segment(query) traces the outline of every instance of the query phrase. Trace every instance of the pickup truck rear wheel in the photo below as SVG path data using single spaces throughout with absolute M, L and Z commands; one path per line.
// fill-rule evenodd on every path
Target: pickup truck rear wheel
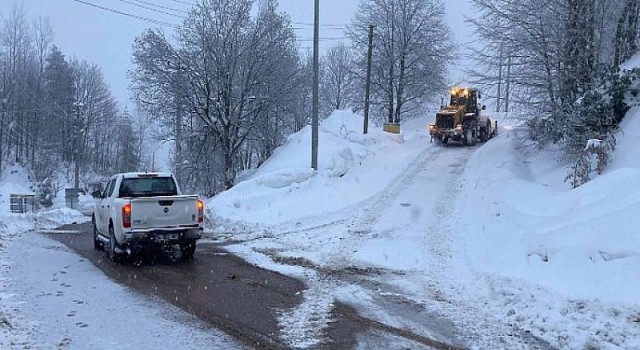
M 193 257 L 195 252 L 196 246 L 196 241 L 194 240 L 190 240 L 179 244 L 182 256 L 183 260 L 191 260 Z
M 103 243 L 99 240 L 99 235 L 94 216 L 92 219 L 93 229 L 94 249 L 102 250 L 104 247 Z
M 109 225 L 109 256 L 110 260 L 114 262 L 118 262 L 120 259 L 120 255 L 116 252 L 117 244 L 115 237 L 113 226 Z

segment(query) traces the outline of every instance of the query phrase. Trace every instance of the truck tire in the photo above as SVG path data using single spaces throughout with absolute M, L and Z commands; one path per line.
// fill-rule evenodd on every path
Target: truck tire
M 479 130 L 479 140 L 482 142 L 486 142 L 488 139 L 489 129 L 486 127 L 480 127 Z
M 104 246 L 102 242 L 100 241 L 98 237 L 99 235 L 96 224 L 95 217 L 92 216 L 93 235 L 94 245 L 94 249 L 101 250 L 105 247 Z
M 485 128 L 484 140 L 485 142 L 491 139 L 493 136 L 491 125 L 491 119 L 487 119 L 487 122 Z
M 194 240 L 190 240 L 180 243 L 180 250 L 182 255 L 182 259 L 185 260 L 192 260 L 196 249 L 196 241 Z
M 109 249 L 108 251 L 109 255 L 109 259 L 113 262 L 119 262 L 121 259 L 120 255 L 116 250 L 118 244 L 115 237 L 114 230 L 112 225 L 110 225 L 109 228 Z
M 467 127 L 465 130 L 465 144 L 468 146 L 474 146 L 475 144 L 475 138 L 476 136 L 473 128 L 471 127 Z

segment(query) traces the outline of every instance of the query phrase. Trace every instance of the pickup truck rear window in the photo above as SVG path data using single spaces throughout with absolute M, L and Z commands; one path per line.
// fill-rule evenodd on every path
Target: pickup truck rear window
M 119 191 L 119 197 L 142 197 L 165 196 L 170 196 L 177 195 L 177 187 L 172 177 L 154 177 L 152 178 L 127 178 L 122 180 Z

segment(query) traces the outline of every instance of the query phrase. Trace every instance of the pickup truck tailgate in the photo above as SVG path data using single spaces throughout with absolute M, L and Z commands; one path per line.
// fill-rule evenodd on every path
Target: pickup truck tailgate
M 182 196 L 152 197 L 144 198 L 146 197 L 131 199 L 131 215 L 132 229 L 149 229 L 153 228 L 158 229 L 169 228 L 192 227 L 198 225 L 198 209 L 197 204 L 198 200 L 198 196 L 194 195 L 186 195 Z

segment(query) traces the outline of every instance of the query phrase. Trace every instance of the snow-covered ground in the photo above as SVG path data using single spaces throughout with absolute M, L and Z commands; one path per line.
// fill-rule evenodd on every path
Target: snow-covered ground
M 324 328 L 332 321 L 330 312 L 337 301 L 350 304 L 364 317 L 413 334 L 470 348 L 493 349 L 567 348 L 572 349 L 640 349 L 640 241 L 634 234 L 640 223 L 640 162 L 634 152 L 640 147 L 640 110 L 632 110 L 624 121 L 613 161 L 606 173 L 576 190 L 562 181 L 567 171 L 554 160 L 553 152 L 531 152 L 524 139 L 525 133 L 502 119 L 499 137 L 473 148 L 452 145 L 444 147 L 429 142 L 426 126 L 431 118 L 405 121 L 401 135 L 386 134 L 373 127 L 367 136 L 361 135 L 362 117 L 344 111 L 335 113 L 321 124 L 319 171 L 309 170 L 310 132 L 308 128 L 294 135 L 262 167 L 243 182 L 206 203 L 214 241 L 228 241 L 228 249 L 255 264 L 303 279 L 307 285 L 303 303 L 294 309 L 280 311 L 281 338 L 295 348 L 307 348 L 323 342 Z M 204 329 L 200 323 L 173 307 L 144 299 L 109 281 L 101 272 L 61 245 L 27 230 L 87 219 L 74 210 L 58 209 L 36 214 L 15 215 L 0 211 L 0 280 L 0 343 L 23 347 L 112 348 L 107 337 L 93 336 L 94 325 L 113 314 L 124 314 L 150 331 L 126 335 L 138 339 L 135 348 L 169 347 L 184 348 L 236 347 L 226 336 Z M 390 334 L 372 333 L 357 336 L 361 350 L 383 344 L 385 348 L 423 348 L 422 344 Z M 116 295 L 126 306 L 105 303 L 106 295 Z M 185 333 L 195 334 L 187 344 L 177 340 Z M 104 334 L 131 331 L 120 326 Z M 0 188 L 18 188 L 5 179 Z M 106 294 L 86 290 L 96 285 Z
M 246 181 L 208 202 L 208 211 L 218 238 L 239 241 L 228 248 L 256 264 L 305 279 L 309 287 L 305 302 L 295 311 L 282 314 L 283 337 L 293 346 L 306 347 L 321 341 L 322 326 L 330 321 L 329 312 L 336 301 L 352 303 L 364 316 L 425 336 L 477 348 L 531 348 L 536 347 L 640 349 L 640 276 L 638 270 L 640 242 L 635 236 L 640 202 L 640 165 L 634 155 L 640 124 L 632 113 L 622 126 L 626 136 L 621 136 L 613 164 L 606 174 L 573 191 L 563 180 L 566 173 L 549 152 L 526 153 L 524 133 L 504 120 L 499 137 L 477 148 L 442 147 L 429 143 L 426 131 L 427 119 L 404 122 L 402 136 L 385 134 L 375 129 L 366 136 L 361 135 L 362 118 L 347 112 L 336 112 L 321 124 L 319 171 L 309 171 L 310 129 L 291 136 L 287 144 Z

